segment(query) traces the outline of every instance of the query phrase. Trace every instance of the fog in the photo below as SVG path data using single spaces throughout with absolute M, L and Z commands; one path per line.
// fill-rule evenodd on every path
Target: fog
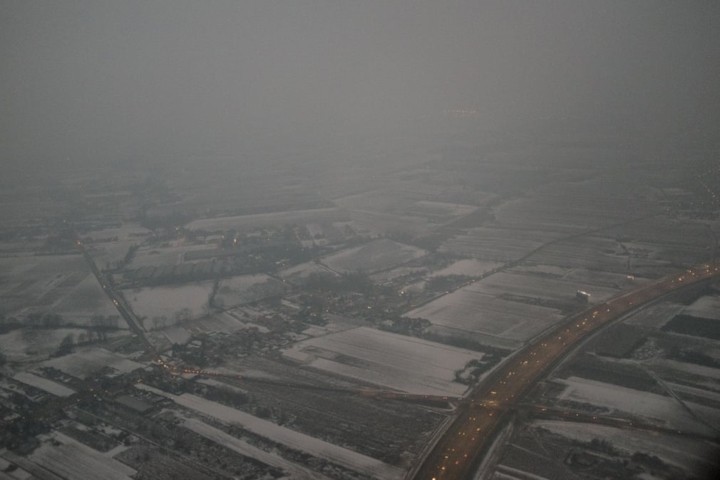
M 345 138 L 391 134 L 396 129 L 410 129 L 449 110 L 470 110 L 487 128 L 502 128 L 529 120 L 568 117 L 618 119 L 649 131 L 709 138 L 718 126 L 720 55 L 719 3 L 711 1 L 492 1 L 428 0 L 394 1 L 305 0 L 285 1 L 65 1 L 5 0 L 0 8 L 0 154 L 5 165 L 114 164 L 136 159 L 146 162 L 160 157 L 232 155 L 278 145 L 316 145 Z

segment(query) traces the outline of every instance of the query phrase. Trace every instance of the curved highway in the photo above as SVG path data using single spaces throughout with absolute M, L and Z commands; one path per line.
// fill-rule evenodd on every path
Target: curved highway
M 655 281 L 645 286 L 613 298 L 604 303 L 585 310 L 525 347 L 470 394 L 453 423 L 417 468 L 411 471 L 407 477 L 417 480 L 455 480 L 470 479 L 495 435 L 506 419 L 506 411 L 517 404 L 522 396 L 558 361 L 571 351 L 574 346 L 593 332 L 643 305 L 681 288 L 720 276 L 720 267 L 717 262 L 691 268 L 681 273 Z

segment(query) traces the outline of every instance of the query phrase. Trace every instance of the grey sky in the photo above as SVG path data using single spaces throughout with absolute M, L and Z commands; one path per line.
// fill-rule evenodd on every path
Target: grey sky
M 325 136 L 385 128 L 451 108 L 476 108 L 488 122 L 516 121 L 527 117 L 617 114 L 703 129 L 709 119 L 717 121 L 720 77 L 720 1 L 553 1 L 373 0 L 143 1 L 4 0 L 0 5 L 0 154 L 4 162 L 46 161 L 61 162 L 67 157 L 90 161 L 205 151 L 230 153 L 254 137 L 272 133 L 322 141 Z

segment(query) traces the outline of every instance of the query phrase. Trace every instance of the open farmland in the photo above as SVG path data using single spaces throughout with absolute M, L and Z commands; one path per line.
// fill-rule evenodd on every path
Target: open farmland
M 227 424 L 239 426 L 248 431 L 294 449 L 301 451 L 376 478 L 398 478 L 402 472 L 400 469 L 340 446 L 335 445 L 248 414 L 244 412 L 189 394 L 176 395 L 142 384 L 137 384 L 136 387 L 168 398 L 177 404 L 193 411 L 220 421 Z
M 391 214 L 380 211 L 352 210 L 348 213 L 360 232 L 365 232 L 376 235 L 417 235 L 426 233 L 436 225 L 428 224 L 427 219 L 417 216 L 411 216 L 403 214 Z
M 716 320 L 720 320 L 720 295 L 708 295 L 700 298 L 685 309 L 683 313 L 690 316 Z
M 42 363 L 40 367 L 52 367 L 77 378 L 82 379 L 89 378 L 96 374 L 103 369 L 108 368 L 120 373 L 128 373 L 146 366 L 128 359 L 120 355 L 101 348 L 91 348 L 80 348 L 77 352 L 48 360 Z
M 548 245 L 532 255 L 528 261 L 539 265 L 550 265 L 568 268 L 587 268 L 602 271 L 627 272 L 628 254 L 616 240 L 605 237 L 589 235 L 584 236 L 564 239 L 552 244 Z
M 477 292 L 500 297 L 517 298 L 522 301 L 532 302 L 534 299 L 545 300 L 559 306 L 565 304 L 571 307 L 576 304 L 575 296 L 577 289 L 592 292 L 592 302 L 601 302 L 618 293 L 620 289 L 584 282 L 592 278 L 581 281 L 571 278 L 548 278 L 509 271 L 494 274 L 467 287 Z
M 228 448 L 244 456 L 255 459 L 267 465 L 279 468 L 291 475 L 291 478 L 299 480 L 327 480 L 327 477 L 286 459 L 274 452 L 267 452 L 251 444 L 245 440 L 239 439 L 228 434 L 223 431 L 197 419 L 191 418 L 181 417 L 183 427 L 188 429 L 226 448 Z
M 671 464 L 677 465 L 699 474 L 714 466 L 715 446 L 707 442 L 688 438 L 668 437 L 660 436 L 653 432 L 634 431 L 631 436 L 626 429 L 583 423 L 578 423 L 555 420 L 537 420 L 532 423 L 531 427 L 560 435 L 570 440 L 575 444 L 578 442 L 589 443 L 596 439 L 601 439 L 610 443 L 613 447 L 624 451 L 629 454 L 640 452 L 656 456 Z
M 667 270 L 681 268 L 708 260 L 713 254 L 713 250 L 717 248 L 716 241 L 717 232 L 720 231 L 717 221 L 711 222 L 681 218 L 673 218 L 663 215 L 658 215 L 610 229 L 603 233 L 620 239 L 633 257 L 638 257 L 638 262 L 641 266 L 646 257 L 656 262 L 663 261 L 671 267 Z M 658 276 L 667 272 L 661 270 Z
M 112 267 L 118 263 L 123 261 L 130 247 L 134 245 L 142 244 L 151 235 L 151 231 L 138 225 L 131 223 L 125 223 L 118 227 L 106 228 L 84 232 L 80 236 L 87 249 L 89 250 L 100 268 Z
M 300 284 L 311 275 L 319 273 L 334 273 L 327 267 L 313 261 L 307 262 L 280 271 L 278 275 L 282 278 L 292 283 Z
M 89 278 L 80 288 L 82 294 L 80 299 L 80 309 L 87 307 L 87 313 L 98 307 L 103 308 L 104 301 L 109 303 L 101 289 L 93 290 L 91 273 L 81 255 L 37 255 L 0 258 L 0 313 L 22 315 L 33 311 L 40 312 L 50 311 L 67 295 L 71 295 L 82 282 Z
M 648 419 L 666 425 L 670 428 L 690 429 L 694 431 L 710 433 L 707 426 L 693 418 L 676 400 L 671 397 L 633 389 L 578 377 L 571 377 L 567 379 L 554 380 L 566 386 L 556 399 L 560 401 L 571 401 L 605 408 L 612 412 L 617 412 Z M 720 419 L 717 414 L 712 418 L 706 418 L 710 424 L 717 424 Z M 690 402 L 684 402 L 693 410 L 702 408 Z
M 360 327 L 302 341 L 284 352 L 285 356 L 308 366 L 409 393 L 440 395 L 461 395 L 467 387 L 453 381 L 455 370 L 462 369 L 470 360 L 482 358 L 483 354 L 423 340 L 364 327 Z
M 607 226 L 659 211 L 655 198 L 649 198 L 657 194 L 648 189 L 639 188 L 635 185 L 628 185 L 618 178 L 601 178 L 578 182 L 564 182 L 560 184 L 549 184 L 540 188 L 531 195 L 511 201 L 497 208 L 495 212 L 497 220 L 504 225 L 564 232 L 579 231 Z
M 352 272 L 356 271 L 371 272 L 388 269 L 425 255 L 425 251 L 415 247 L 384 239 L 372 241 L 366 244 L 337 253 L 324 258 L 322 262 L 333 270 L 341 272 Z
M 21 372 L 12 377 L 16 380 L 23 383 L 60 397 L 65 397 L 75 394 L 75 391 L 65 386 L 53 381 L 29 372 Z
M 532 230 L 489 227 L 479 227 L 468 230 L 464 233 L 455 236 L 444 242 L 440 247 L 439 251 L 475 258 L 486 261 L 504 261 L 515 260 L 522 257 L 538 247 L 552 240 L 559 238 L 562 234 L 545 231 L 536 231 Z
M 183 322 L 180 328 L 184 328 L 189 333 L 192 331 L 206 331 L 204 332 L 218 331 L 230 333 L 247 327 L 253 323 L 244 315 L 242 311 L 236 308 L 216 313 L 186 322 Z
M 175 246 L 166 246 L 161 248 L 155 247 L 144 247 L 140 248 L 136 251 L 128 268 L 157 267 L 171 265 L 178 265 L 186 261 L 185 254 L 189 252 L 202 250 L 208 248 L 206 245 L 179 245 Z
M 438 221 L 445 222 L 456 217 L 467 215 L 475 211 L 478 207 L 474 205 L 468 205 L 444 202 L 432 201 L 418 201 L 407 209 L 409 214 L 417 215 L 426 217 L 430 221 L 434 220 Z
M 136 471 L 130 467 L 99 452 L 63 434 L 56 432 L 49 438 L 29 457 L 30 461 L 43 468 L 62 476 L 62 478 L 85 479 L 130 480 Z
M 272 296 L 280 295 L 284 292 L 285 287 L 281 281 L 264 274 L 252 275 L 237 276 L 221 280 L 219 283 L 218 289 L 214 299 L 214 305 L 225 308 L 255 301 Z
M 270 408 L 277 413 L 275 418 L 291 419 L 286 426 L 331 443 L 338 444 L 395 466 L 407 466 L 408 457 L 421 451 L 427 440 L 443 421 L 445 417 L 442 412 L 421 404 L 390 400 L 384 401 L 366 394 L 378 388 L 359 380 L 312 368 L 294 367 L 294 362 L 282 357 L 275 359 L 257 356 L 249 356 L 231 360 L 225 363 L 228 372 L 242 375 L 242 380 L 222 379 L 232 387 L 239 387 L 251 394 L 257 407 L 246 410 L 253 414 L 258 408 Z M 254 382 L 250 378 L 259 378 L 264 381 Z M 273 380 L 266 384 L 265 379 Z
M 409 318 L 423 318 L 460 336 L 479 334 L 502 339 L 524 342 L 564 317 L 557 309 L 505 300 L 483 293 L 473 284 L 443 296 L 405 314 Z M 500 344 L 505 346 L 506 342 Z
M 93 317 L 98 315 L 114 317 L 118 317 L 118 313 L 114 306 L 101 287 L 94 275 L 89 274 L 65 295 L 53 305 L 52 310 L 61 315 L 69 322 L 76 324 L 88 325 Z M 124 322 L 118 322 L 117 325 L 122 328 L 124 327 Z
M 424 275 L 428 272 L 428 267 L 404 266 L 399 267 L 389 270 L 385 270 L 371 275 L 370 277 L 373 281 L 381 284 L 388 283 L 399 278 L 406 276 L 415 277 L 419 275 Z
M 4 334 L 0 335 L 0 350 L 10 361 L 25 362 L 46 358 L 54 354 L 63 340 L 69 336 L 76 341 L 89 332 L 85 328 L 59 328 L 45 329 L 29 328 L 27 329 L 16 329 Z M 107 331 L 108 338 L 127 335 L 128 330 Z
M 209 309 L 208 300 L 212 291 L 213 281 L 208 281 L 190 283 L 179 286 L 145 287 L 138 289 L 123 290 L 123 295 L 130 304 L 134 312 L 141 317 L 146 317 L 152 321 L 158 318 L 158 323 L 167 323 L 183 318 L 197 317 L 208 313 Z M 154 326 L 148 323 L 146 329 Z
M 475 259 L 461 259 L 441 269 L 432 272 L 430 276 L 460 275 L 473 277 L 474 276 L 481 276 L 494 270 L 504 264 L 499 262 L 487 261 L 483 261 Z
M 308 223 L 327 222 L 337 222 L 347 220 L 347 214 L 338 208 L 319 208 L 321 209 L 289 211 L 215 218 L 201 219 L 190 222 L 185 227 L 190 230 L 200 230 L 208 232 L 224 232 L 232 229 L 241 232 L 289 224 L 300 225 Z

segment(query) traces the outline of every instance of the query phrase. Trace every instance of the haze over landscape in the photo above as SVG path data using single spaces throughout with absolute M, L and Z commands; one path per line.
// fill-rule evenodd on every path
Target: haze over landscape
M 720 3 L 711 1 L 456 0 L 76 1 L 4 0 L 0 10 L 0 479 L 225 479 L 448 480 L 693 479 L 716 478 L 720 423 Z
M 137 159 L 144 163 L 175 156 L 237 155 L 260 144 L 263 149 L 275 145 L 312 147 L 335 138 L 357 137 L 405 128 L 414 121 L 452 109 L 477 111 L 477 118 L 489 128 L 497 129 L 543 118 L 568 117 L 629 123 L 628 128 L 660 134 L 677 133 L 711 139 L 718 126 L 718 6 L 715 2 L 619 1 L 476 2 L 472 1 L 299 1 L 289 2 L 104 2 L 72 1 L 50 4 L 32 1 L 4 1 L 0 47 L 0 90 L 2 97 L 2 156 L 15 164 L 63 165 L 68 160 L 82 164 L 114 163 Z

